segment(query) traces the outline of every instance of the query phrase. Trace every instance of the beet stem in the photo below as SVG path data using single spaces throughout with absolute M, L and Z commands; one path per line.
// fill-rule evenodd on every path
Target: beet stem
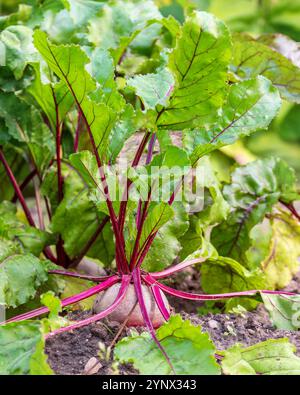
M 121 285 L 118 294 L 114 302 L 106 309 L 99 313 L 88 318 L 65 327 L 60 328 L 47 334 L 45 337 L 46 339 L 67 331 L 72 330 L 88 325 L 101 319 L 107 316 L 113 312 L 117 308 L 124 298 L 131 280 L 131 275 L 122 275 Z
M 145 303 L 142 291 L 141 277 L 140 270 L 139 268 L 135 268 L 133 272 L 133 278 L 136 295 L 144 321 L 150 333 L 152 338 L 162 353 L 174 374 L 176 374 L 176 373 L 172 364 L 164 348 L 160 342 L 157 337 L 151 320 L 148 313 Z
M 73 304 L 90 297 L 104 290 L 117 283 L 121 279 L 115 275 L 110 277 L 102 283 L 90 288 L 89 289 L 77 294 L 64 299 L 61 302 L 62 307 L 65 307 L 71 304 Z M 14 317 L 4 322 L 5 323 L 20 321 L 30 319 L 41 315 L 49 312 L 49 309 L 46 307 L 41 307 L 31 311 Z

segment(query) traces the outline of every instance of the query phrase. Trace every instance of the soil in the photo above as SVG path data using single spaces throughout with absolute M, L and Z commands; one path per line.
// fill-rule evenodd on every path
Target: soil
M 131 365 L 121 365 L 118 372 L 113 366 L 111 356 L 108 352 L 108 348 L 112 343 L 120 327 L 119 323 L 106 320 L 103 320 L 78 329 L 71 332 L 67 332 L 56 336 L 47 340 L 46 345 L 46 352 L 48 355 L 48 362 L 56 374 L 61 375 L 84 375 L 92 373 L 85 368 L 88 362 L 91 358 L 95 357 L 99 363 L 99 370 L 95 373 L 100 375 L 123 374 L 127 375 L 138 373 Z M 90 311 L 75 311 L 69 314 L 68 318 L 75 321 L 84 319 L 91 315 Z M 125 328 L 120 338 L 129 335 L 129 329 Z M 102 353 L 99 352 L 101 347 Z
M 107 352 L 120 328 L 120 323 L 105 320 L 101 321 L 79 329 L 59 335 L 46 341 L 46 350 L 48 357 L 48 362 L 57 375 L 84 375 L 88 374 L 107 375 L 119 374 L 124 375 L 138 374 L 131 364 L 115 366 L 112 361 L 112 355 Z M 278 338 L 287 337 L 296 346 L 298 355 L 300 356 L 300 331 L 291 331 L 277 330 L 271 323 L 263 305 L 259 305 L 256 310 L 239 315 L 233 314 L 209 314 L 200 316 L 196 311 L 200 306 L 199 302 L 184 301 L 172 298 L 168 298 L 176 313 L 180 312 L 183 318 L 191 320 L 193 324 L 202 326 L 202 330 L 209 333 L 212 340 L 218 350 L 223 350 L 237 343 L 247 346 L 272 338 Z M 199 292 L 199 279 L 197 271 L 189 270 L 186 276 L 181 274 L 175 279 L 171 280 L 171 284 L 183 290 Z M 285 290 L 300 293 L 300 271 Z M 68 314 L 68 318 L 72 320 L 82 320 L 92 313 L 88 311 L 76 311 Z M 118 339 L 130 334 L 130 328 L 124 328 Z M 141 332 L 144 328 L 138 328 Z

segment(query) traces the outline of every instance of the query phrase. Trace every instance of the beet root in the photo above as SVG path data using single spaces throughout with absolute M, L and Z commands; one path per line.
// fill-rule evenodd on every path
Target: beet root
M 130 284 L 124 298 L 117 308 L 108 316 L 112 321 L 116 321 L 122 323 L 128 318 L 126 326 L 145 326 L 145 324 L 137 299 L 133 284 Z M 154 328 L 157 328 L 162 325 L 165 321 L 155 301 L 152 293 L 149 287 L 145 285 L 142 285 L 142 291 L 145 303 L 145 305 Z M 120 284 L 114 284 L 113 286 L 98 295 L 94 302 L 93 309 L 93 313 L 98 313 L 109 307 L 114 301 L 120 288 Z M 162 293 L 162 298 L 168 311 L 170 310 L 169 304 L 164 294 Z

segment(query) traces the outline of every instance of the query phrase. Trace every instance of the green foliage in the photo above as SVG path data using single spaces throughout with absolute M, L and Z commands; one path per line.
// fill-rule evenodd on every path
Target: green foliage
M 0 370 L 1 374 L 19 375 L 22 374 L 31 374 L 35 375 L 40 374 L 54 374 L 47 363 L 47 358 L 44 352 L 44 341 L 41 333 L 40 322 L 26 321 L 7 324 L 4 326 L 0 326 Z
M 271 221 L 271 239 L 267 247 L 267 254 L 262 261 L 261 265 L 266 275 L 269 286 L 280 289 L 288 285 L 292 278 L 297 272 L 299 268 L 299 263 L 298 259 L 300 254 L 300 227 L 298 221 L 294 220 L 284 212 L 279 215 L 277 214 Z
M 184 320 L 178 315 L 171 317 L 168 322 L 158 329 L 157 334 L 158 339 L 166 351 L 175 370 L 176 374 L 219 375 L 220 371 L 219 367 L 214 358 L 215 349 L 207 334 L 203 333 L 200 326 L 193 326 L 190 321 Z M 142 374 L 154 375 L 155 374 L 168 374 L 172 373 L 169 366 L 161 352 L 153 341 L 148 333 L 144 332 L 141 335 L 135 334 L 129 337 L 124 338 L 116 345 L 114 355 L 117 360 L 121 362 L 132 362 L 134 366 Z
M 68 323 L 59 317 L 61 305 L 56 296 L 62 289 L 47 271 L 54 266 L 40 254 L 70 270 L 85 254 L 110 270 L 143 259 L 142 271 L 159 271 L 181 260 L 200 258 L 201 286 L 205 293 L 220 293 L 266 288 L 274 289 L 286 286 L 299 267 L 299 229 L 292 203 L 300 199 L 295 174 L 290 165 L 300 172 L 298 138 L 298 106 L 300 102 L 299 47 L 295 40 L 300 40 L 299 22 L 294 20 L 300 13 L 300 1 L 268 1 L 234 0 L 230 8 L 224 0 L 161 1 L 125 0 L 96 1 L 70 0 L 30 1 L 0 19 L 0 303 L 9 309 L 9 316 L 37 305 L 40 301 L 50 309 L 49 319 L 40 324 L 32 322 L 0 326 L 0 371 L 12 374 L 51 374 L 43 351 L 44 341 L 40 333 L 56 329 Z M 156 332 L 178 374 L 220 374 L 220 368 L 214 357 L 215 350 L 207 335 L 189 322 L 175 316 Z M 256 345 L 245 350 L 237 347 L 224 352 L 223 369 L 225 373 L 272 373 L 298 371 L 299 362 L 288 343 L 280 341 Z M 125 338 L 117 345 L 115 355 L 119 361 L 130 362 L 143 374 L 171 373 L 169 366 L 148 333 Z M 273 321 L 278 327 L 294 329 L 292 314 L 297 301 L 262 295 Z M 256 307 L 259 297 L 224 300 L 226 312 Z M 91 285 L 80 280 L 68 279 L 62 297 L 69 296 Z M 128 203 L 103 199 L 107 181 L 110 196 L 124 196 L 125 185 L 130 186 Z M 180 201 L 171 202 L 182 181 L 192 194 L 184 193 Z M 114 171 L 126 179 L 114 184 Z M 152 200 L 138 202 L 141 191 Z M 120 167 L 126 160 L 130 163 L 125 172 Z M 193 170 L 190 182 L 183 178 Z M 103 220 L 107 221 L 101 232 L 97 233 Z M 37 227 L 29 225 L 31 215 Z M 91 300 L 83 304 L 90 308 Z M 218 16 L 228 22 L 230 29 Z
M 280 295 L 261 294 L 261 295 L 264 305 L 268 312 L 270 317 L 271 321 L 276 328 L 286 330 L 299 330 L 300 326 L 299 318 L 300 314 L 300 298 L 298 295 L 294 296 Z
M 51 228 L 54 233 L 60 234 L 64 242 L 64 247 L 66 252 L 70 258 L 75 258 L 87 244 L 103 220 L 105 216 L 99 214 L 95 206 L 89 197 L 89 192 L 85 185 L 74 171 L 69 173 L 68 177 L 65 182 L 64 189 L 64 198 L 57 208 L 51 222 Z M 113 233 L 108 223 L 95 242 L 92 247 L 87 253 L 88 256 L 97 258 L 108 266 L 112 261 L 114 257 L 114 252 Z M 75 164 L 75 156 L 71 163 Z M 77 218 L 81 218 L 80 222 Z
M 175 79 L 175 85 L 170 98 L 169 105 L 158 112 L 157 121 L 158 128 L 164 129 L 179 130 L 204 126 L 212 123 L 216 110 L 221 108 L 226 94 L 226 88 L 227 70 L 231 55 L 231 45 L 229 33 L 225 25 L 211 15 L 205 13 L 197 12 L 190 16 L 186 21 L 181 30 L 179 38 L 177 39 L 175 48 L 169 58 L 168 68 L 172 71 Z M 199 91 L 201 94 L 199 98 Z
M 176 258 L 183 247 L 180 238 L 184 235 L 188 228 L 188 216 L 181 202 L 175 202 L 172 206 L 173 215 L 171 219 L 159 229 L 159 231 L 143 263 L 143 268 L 152 271 L 161 270 L 171 264 Z M 160 254 L 163 249 L 164 254 Z
M 264 289 L 266 284 L 264 275 L 258 270 L 249 271 L 238 262 L 228 257 L 220 257 L 206 260 L 201 266 L 201 281 L 204 292 L 209 294 L 231 292 L 253 289 Z M 239 304 L 244 305 L 250 309 L 256 306 L 257 304 L 254 299 L 240 298 L 235 298 L 227 301 L 226 304 L 226 311 L 230 310 L 233 306 L 237 306 Z
M 112 109 L 103 103 L 98 103 L 87 96 L 92 93 L 96 88 L 96 83 L 85 69 L 85 66 L 88 62 L 88 58 L 80 47 L 75 45 L 63 46 L 58 46 L 50 44 L 45 33 L 37 30 L 34 34 L 34 41 L 35 45 L 51 69 L 56 73 L 69 89 L 76 103 L 79 107 L 86 122 L 92 133 L 97 148 L 103 155 L 108 143 L 108 137 L 116 117 Z
M 247 266 L 247 258 L 246 253 L 251 244 L 250 233 L 254 226 L 262 222 L 266 215 L 270 213 L 273 207 L 279 200 L 287 202 L 297 196 L 296 189 L 294 172 L 282 160 L 272 158 L 268 159 L 254 161 L 243 167 L 238 168 L 233 172 L 231 184 L 224 187 L 224 196 L 231 207 L 231 211 L 227 219 L 212 230 L 212 242 L 222 256 L 229 256 Z
M 225 357 L 222 361 L 222 369 L 225 374 L 230 375 L 299 375 L 300 369 L 300 358 L 294 354 L 295 348 L 287 339 L 281 339 L 275 340 L 271 339 L 264 342 L 245 348 L 237 344 L 222 353 Z
M 19 251 L 29 252 L 37 256 L 41 253 L 45 246 L 52 243 L 53 239 L 50 234 L 28 225 L 18 217 L 16 206 L 12 202 L 5 201 L 0 204 L 0 236 L 4 239 L 14 242 L 18 247 Z
M 235 84 L 230 87 L 227 100 L 217 121 L 207 132 L 203 130 L 195 134 L 194 149 L 191 155 L 191 159 L 192 163 L 196 163 L 199 158 L 225 145 L 232 144 L 238 139 L 248 135 L 260 129 L 266 128 L 277 113 L 280 107 L 280 99 L 277 91 L 268 80 L 260 76 L 255 79 L 250 79 L 246 81 Z
M 240 78 L 246 79 L 254 77 L 258 75 L 262 75 L 268 78 L 278 89 L 284 99 L 294 102 L 299 103 L 300 97 L 299 75 L 300 71 L 298 67 L 296 66 L 284 56 L 274 50 L 268 46 L 256 41 L 251 37 L 244 34 L 237 34 L 233 37 L 234 39 L 232 69 Z
M 45 283 L 48 278 L 48 266 L 46 261 L 42 261 L 30 254 L 16 254 L 5 257 L 0 264 L 0 304 L 9 307 L 15 307 L 25 303 L 31 299 L 35 294 L 37 289 L 41 284 Z
M 4 59 L 2 66 L 6 66 L 10 68 L 13 72 L 16 79 L 20 79 L 22 76 L 25 68 L 29 61 L 35 60 L 37 56 L 33 46 L 32 39 L 32 31 L 29 27 L 25 26 L 9 26 L 0 33 L 0 42 L 1 54 L 3 54 Z

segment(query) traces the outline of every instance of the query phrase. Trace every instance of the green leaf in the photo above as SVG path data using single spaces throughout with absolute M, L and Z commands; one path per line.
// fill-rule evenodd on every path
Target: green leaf
M 71 18 L 72 18 L 77 28 L 87 23 L 93 17 L 95 17 L 104 5 L 104 3 L 90 0 L 62 0 L 67 10 L 69 10 Z
M 154 234 L 174 216 L 174 211 L 171 206 L 167 203 L 160 203 L 155 205 L 149 212 L 144 224 L 140 244 L 142 245 L 150 235 Z
M 196 172 L 198 187 L 203 188 L 203 207 L 199 207 L 200 210 L 197 210 L 197 216 L 203 226 L 213 225 L 220 222 L 226 218 L 230 208 L 223 195 L 221 189 L 221 184 L 209 158 L 202 158 L 201 162 L 197 164 Z
M 48 277 L 48 267 L 46 261 L 42 261 L 30 254 L 16 255 L 7 256 L 0 264 L 0 304 L 1 304 L 7 307 L 16 307 L 27 302 L 34 297 L 39 286 L 47 281 Z
M 263 221 L 266 214 L 270 213 L 274 205 L 280 200 L 292 200 L 296 193 L 295 176 L 294 171 L 288 167 L 286 163 L 279 159 L 271 158 L 261 160 L 257 160 L 235 170 L 232 175 L 232 183 L 225 186 L 223 191 L 225 198 L 231 207 L 231 212 L 226 220 L 212 230 L 212 242 L 222 256 L 229 256 L 247 266 L 247 261 L 246 252 L 250 246 L 250 231 L 254 226 Z
M 189 217 L 189 228 L 179 240 L 181 244 L 182 248 L 179 256 L 181 261 L 184 260 L 188 260 L 200 257 L 205 258 L 213 258 L 218 256 L 217 252 L 212 244 L 210 243 L 209 238 L 204 229 L 202 222 L 197 215 L 193 215 Z
M 300 322 L 299 318 L 300 314 L 300 296 L 298 295 L 293 296 L 283 295 L 275 295 L 260 293 L 265 307 L 269 314 L 270 319 L 274 326 L 278 329 L 294 331 L 299 330 L 300 326 Z
M 13 72 L 16 79 L 20 79 L 28 62 L 37 59 L 37 54 L 33 46 L 32 39 L 32 31 L 29 27 L 25 26 L 17 25 L 19 26 L 10 26 L 3 30 L 0 34 L 0 52 L 3 54 L 4 60 L 3 64 L 1 61 L 1 66 L 6 66 L 10 68 Z
M 22 322 L 10 323 L 0 327 L 0 374 L 5 375 L 10 375 L 31 374 L 35 375 L 40 374 L 45 375 L 54 374 L 47 363 L 47 357 L 44 352 L 44 341 L 42 338 L 40 323 L 36 321 L 26 321 Z
M 168 67 L 173 73 L 175 81 L 175 86 L 169 101 L 169 105 L 161 110 L 158 114 L 157 119 L 158 128 L 180 130 L 204 126 L 209 124 L 214 120 L 217 110 L 222 107 L 227 89 L 227 70 L 231 55 L 231 45 L 229 32 L 224 24 L 213 16 L 204 12 L 195 12 L 186 21 L 182 28 L 176 43 L 176 47 L 170 55 Z
M 73 99 L 67 87 L 62 82 L 51 85 L 50 81 L 46 83 L 43 82 L 46 78 L 41 72 L 39 63 L 30 63 L 35 72 L 36 76 L 32 83 L 28 88 L 27 91 L 34 97 L 38 104 L 47 116 L 48 119 L 52 128 L 53 132 L 56 130 L 56 106 L 57 104 L 58 118 L 60 123 L 63 120 L 73 103 Z
M 62 317 L 58 316 L 60 315 L 58 314 L 62 312 L 62 305 L 60 299 L 56 297 L 53 291 L 47 291 L 47 292 L 41 295 L 41 303 L 49 309 L 49 313 L 47 319 L 48 320 L 44 322 L 51 331 L 58 329 L 63 326 L 68 325 L 66 324 L 69 322 L 66 318 Z
M 110 140 L 108 149 L 109 151 L 109 156 L 113 164 L 121 151 L 126 140 L 138 130 L 141 122 L 141 113 L 134 111 L 133 107 L 129 104 L 127 104 L 124 109 L 118 120 L 114 126 L 112 132 L 110 136 Z
M 101 13 L 100 17 L 90 20 L 88 40 L 96 46 L 104 49 L 113 48 L 117 48 L 116 65 L 120 58 L 130 44 L 136 49 L 149 50 L 155 38 L 157 38 L 161 28 L 156 24 L 145 29 L 148 25 L 148 21 L 155 20 L 160 21 L 161 15 L 153 1 L 146 0 L 128 1 L 117 0 L 110 4 L 105 4 Z
M 258 38 L 258 41 L 265 44 L 269 46 L 275 50 L 280 53 L 292 62 L 296 66 L 300 67 L 300 50 L 299 43 L 296 42 L 289 37 L 282 34 L 264 34 Z
M 175 201 L 172 205 L 172 208 L 174 212 L 174 216 L 166 224 L 161 227 L 152 244 L 142 266 L 146 271 L 159 271 L 172 264 L 178 255 L 182 248 L 180 238 L 184 235 L 188 228 L 188 215 L 183 204 Z
M 218 366 L 214 358 L 215 349 L 207 334 L 202 332 L 200 326 L 193 326 L 189 320 L 183 321 L 179 315 L 171 316 L 170 320 L 157 330 L 157 337 L 164 348 L 177 374 L 217 375 L 221 373 Z M 165 358 L 152 339 L 149 333 L 144 332 L 140 335 L 134 334 L 130 337 L 123 338 L 116 346 L 114 353 L 115 358 L 121 362 L 129 362 L 133 363 L 135 368 L 142 374 L 152 375 L 159 374 L 171 374 L 172 372 Z
M 232 67 L 233 72 L 243 79 L 247 79 L 262 75 L 269 79 L 278 88 L 280 93 L 283 98 L 289 101 L 300 103 L 300 84 L 299 79 L 300 73 L 300 69 L 289 60 L 278 52 L 273 50 L 272 48 L 257 41 L 250 36 L 245 34 L 235 34 L 233 37 L 234 41 Z
M 246 136 L 260 129 L 265 129 L 276 115 L 281 105 L 281 101 L 277 89 L 272 86 L 271 82 L 261 76 L 256 78 L 234 84 L 230 87 L 228 97 L 223 107 L 220 115 L 216 123 L 208 130 L 201 130 L 194 135 L 194 149 L 191 155 L 191 160 L 193 164 L 201 157 L 223 146 L 234 143 L 238 139 Z
M 53 240 L 50 234 L 46 232 L 30 226 L 20 220 L 17 216 L 17 210 L 16 206 L 12 202 L 5 201 L 0 204 L 0 236 L 8 240 L 18 243 L 20 251 L 29 252 L 37 256 L 41 253 L 45 246 L 50 244 Z
M 222 361 L 222 369 L 225 375 L 231 375 L 300 375 L 300 358 L 294 354 L 296 347 L 290 343 L 288 339 L 272 339 L 244 348 L 239 345 L 235 345 L 221 354 L 225 355 Z
M 25 24 L 31 15 L 32 9 L 32 7 L 28 5 L 24 4 L 20 4 L 18 5 L 18 9 L 16 12 L 6 15 L 1 15 L 0 18 L 0 29 L 2 30 L 6 28 L 11 25 L 16 25 L 21 23 Z
M 116 120 L 116 112 L 103 103 L 99 103 L 89 98 L 89 96 L 96 88 L 96 83 L 84 67 L 89 63 L 89 59 L 79 46 L 75 45 L 62 45 L 58 46 L 50 44 L 45 33 L 41 31 L 36 30 L 34 34 L 34 44 L 44 58 L 47 63 L 52 70 L 66 85 L 69 89 L 77 105 L 80 109 L 90 129 L 94 139 L 95 144 L 101 155 L 105 153 L 108 143 L 109 134 Z
M 265 281 L 263 273 L 259 270 L 255 270 L 249 271 L 238 262 L 230 258 L 220 256 L 214 259 L 209 259 L 200 265 L 201 274 L 201 284 L 204 292 L 208 294 L 235 292 L 240 291 L 258 289 L 263 289 L 265 286 Z M 231 309 L 233 305 L 235 306 L 239 304 L 244 306 L 245 302 L 248 308 L 253 308 L 256 304 L 255 300 L 244 298 L 235 298 L 226 302 L 226 307 L 227 311 Z
M 46 341 L 42 340 L 37 343 L 35 352 L 31 355 L 30 362 L 30 375 L 54 375 L 53 371 L 48 364 L 47 359 L 47 355 L 46 355 L 44 350 L 45 346 L 45 342 Z
M 10 241 L 6 239 L 1 237 L 0 240 L 0 261 L 2 261 L 4 260 L 11 255 L 14 255 L 22 252 L 20 247 L 17 242 Z
M 89 187 L 93 188 L 97 188 L 101 183 L 100 174 L 98 168 L 97 162 L 95 156 L 89 151 L 82 151 L 77 153 L 71 154 L 69 158 L 70 162 L 79 173 L 83 180 Z
M 300 121 L 300 105 L 294 105 L 287 113 L 285 117 L 283 119 L 279 126 L 279 132 L 281 139 L 288 142 L 295 143 L 299 143 L 300 141 L 300 135 L 298 126 Z
M 104 218 L 103 214 L 99 215 L 94 203 L 91 201 L 89 196 L 90 192 L 75 172 L 71 172 L 65 180 L 64 191 L 64 198 L 56 210 L 52 218 L 51 225 L 52 231 L 61 235 L 64 242 L 64 247 L 66 252 L 70 258 L 74 258 L 79 255 L 90 240 Z M 114 257 L 114 242 L 111 228 L 108 223 L 94 243 L 92 248 L 88 251 L 87 256 L 94 257 L 100 260 L 105 264 L 110 264 Z M 73 162 L 75 165 L 75 158 L 83 157 L 87 153 L 89 159 L 95 159 L 87 150 L 72 156 Z
M 127 85 L 133 87 L 136 93 L 141 99 L 144 105 L 145 109 L 154 109 L 158 105 L 165 105 L 169 95 L 171 92 L 174 84 L 174 80 L 172 75 L 169 71 L 165 69 L 160 69 L 156 74 L 137 75 L 127 80 Z
M 32 159 L 41 171 L 48 165 L 53 156 L 55 150 L 53 136 L 48 128 L 43 121 L 40 113 L 34 108 L 28 105 L 16 95 L 13 93 L 6 93 L 0 90 L 0 119 L 3 118 L 6 126 L 6 130 L 0 130 L 0 143 L 3 144 L 12 143 L 9 145 L 17 151 L 20 147 L 27 149 L 32 157 Z

